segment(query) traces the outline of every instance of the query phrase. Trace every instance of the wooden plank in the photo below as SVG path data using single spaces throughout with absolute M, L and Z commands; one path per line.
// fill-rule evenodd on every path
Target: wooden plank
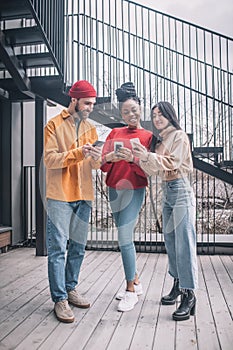
M 3 248 L 11 244 L 11 231 L 7 231 L 7 232 L 0 233 L 0 248 Z
M 206 256 L 200 256 L 200 258 L 203 268 L 207 291 L 211 306 L 214 322 L 216 327 L 216 331 L 220 344 L 220 349 L 231 349 L 233 341 L 233 331 L 232 333 L 233 326 L 233 322 L 231 317 L 220 286 L 216 275 L 212 265 L 210 257 Z
M 0 314 L 0 349 L 15 349 L 19 350 L 34 349 L 46 350 L 67 349 L 91 350 L 102 349 L 110 350 L 128 349 L 132 350 L 147 349 L 185 350 L 190 349 L 207 350 L 230 349 L 233 341 L 232 300 L 233 256 L 198 256 L 199 272 L 199 288 L 196 292 L 197 298 L 197 305 L 196 316 L 187 321 L 177 322 L 173 321 L 171 315 L 178 305 L 166 306 L 160 304 L 161 296 L 165 294 L 170 290 L 173 280 L 167 273 L 167 256 L 163 254 L 137 253 L 138 270 L 143 284 L 144 292 L 134 310 L 125 313 L 117 312 L 118 301 L 115 300 L 115 294 L 125 286 L 124 276 L 121 259 L 120 252 L 87 251 L 81 271 L 79 289 L 83 293 L 91 300 L 91 308 L 86 310 L 72 307 L 76 318 L 75 322 L 71 324 L 65 324 L 58 322 L 54 314 L 48 286 L 47 271 L 47 259 L 43 257 L 35 257 L 34 249 L 28 248 L 21 248 L 0 256 L 0 277 L 1 285 L 5 285 L 0 291 L 1 295 Z M 4 271 L 6 262 L 10 279 Z M 21 270 L 16 268 L 16 264 L 21 265 Z M 13 279 L 15 269 L 17 274 Z
M 157 350 L 158 348 L 170 350 L 174 349 L 175 343 L 176 329 L 176 325 L 172 318 L 172 314 L 178 306 L 176 305 L 162 305 L 160 302 L 162 296 L 168 294 L 173 284 L 173 278 L 169 275 L 167 270 L 168 268 L 167 264 L 168 260 L 166 255 L 164 255 L 164 265 L 166 261 L 166 265 L 158 267 L 159 273 L 158 277 L 161 284 L 161 288 L 158 292 L 158 312 L 157 323 L 154 340 L 153 349 Z
M 7 265 L 7 267 L 12 264 L 12 258 L 14 261 L 16 267 L 22 261 L 28 262 L 29 257 L 33 256 L 35 251 L 33 248 L 19 248 L 17 249 L 11 249 L 6 253 L 8 254 L 0 254 L 0 273 L 2 277 L 2 272 L 5 271 L 6 267 Z M 2 285 L 2 280 L 1 282 L 1 287 Z M 23 255 L 22 253 L 23 251 Z
M 34 248 L 32 251 L 31 249 L 31 255 L 29 255 L 26 260 L 22 255 L 22 258 L 20 262 L 15 262 L 14 267 L 15 268 L 10 270 L 8 269 L 4 270 L 6 271 L 1 272 L 2 283 L 2 287 L 6 287 L 13 282 L 14 282 L 18 279 L 23 278 L 27 275 L 33 272 L 34 269 L 38 267 L 38 265 L 41 265 L 46 264 L 46 257 L 36 257 L 34 253 L 35 252 Z M 30 259 L 30 265 L 29 262 L 29 257 Z
M 233 282 L 233 262 L 230 256 L 221 256 L 220 258 L 224 265 L 226 270 L 230 277 L 232 282 Z
M 45 346 L 45 348 L 50 349 L 55 349 L 55 342 L 58 342 L 60 348 L 61 341 L 62 343 L 64 338 L 66 340 L 66 333 L 68 337 L 73 328 L 75 324 L 71 324 L 69 325 L 58 322 L 54 314 L 53 309 L 53 302 L 51 307 L 49 311 L 44 316 L 44 318 L 30 333 L 18 346 L 17 349 L 33 349 L 36 343 L 36 348 L 40 346 L 58 327 L 60 328 L 57 334 L 57 338 L 53 345 L 50 344 Z M 86 281 L 91 274 L 94 273 L 93 265 L 100 268 L 106 258 L 107 258 L 106 253 L 100 252 L 93 252 L 93 254 L 89 254 L 88 257 L 92 256 L 92 260 L 88 259 L 84 259 L 83 267 L 81 271 L 82 275 L 82 280 L 79 285 L 81 291 L 82 285 L 86 283 Z M 82 315 L 85 314 L 85 310 L 78 309 Z M 71 307 L 75 310 L 76 308 Z
M 199 350 L 205 350 L 208 343 L 208 348 L 212 350 L 216 350 L 220 349 L 220 346 L 216 332 L 213 320 L 212 311 L 208 295 L 206 291 L 205 270 L 205 263 L 201 264 L 199 257 L 198 262 L 198 267 L 199 275 L 198 273 L 199 281 L 199 287 L 196 293 L 197 300 L 196 311 L 196 330 L 197 334 L 198 346 Z
M 21 296 L 21 294 L 26 292 L 31 289 L 33 285 L 37 283 L 42 281 L 45 277 L 46 276 L 47 278 L 46 271 L 46 265 L 39 265 L 36 269 L 36 266 L 33 271 L 31 271 L 24 275 L 22 273 L 22 276 L 18 278 L 13 282 L 9 284 L 9 283 L 1 289 L 1 308 L 6 307 L 4 306 L 8 305 L 16 299 Z M 12 268 L 11 271 L 13 271 Z
M 211 262 L 215 271 L 216 276 L 221 290 L 227 306 L 230 312 L 231 316 L 232 319 L 233 317 L 233 284 L 228 273 L 219 256 L 211 256 Z M 230 269 L 233 269 L 233 265 L 232 263 L 232 268 Z
M 27 264 L 25 268 L 22 265 L 19 272 L 16 268 L 12 269 L 8 269 L 9 279 L 6 274 L 1 273 L 1 277 L 4 287 L 1 288 L 1 303 L 0 308 L 2 308 L 6 305 L 8 305 L 16 299 L 22 294 L 25 293 L 33 287 L 31 286 L 41 281 L 46 277 L 47 278 L 47 257 L 36 257 L 35 255 L 31 255 L 30 264 L 27 259 Z M 85 258 L 86 263 L 85 265 L 87 269 L 90 264 L 95 265 L 95 260 L 96 254 L 94 253 L 88 252 Z M 84 270 L 82 269 L 80 273 L 80 278 L 82 278 L 82 274 Z M 30 270 L 28 270 L 28 265 L 30 266 Z M 15 271 L 15 277 L 13 280 L 14 273 Z M 13 281 L 10 284 L 9 280 Z M 13 259 L 13 264 L 15 264 Z
M 89 309 L 81 310 L 77 308 L 72 308 L 75 315 L 75 323 L 64 329 L 64 324 L 60 323 L 53 333 L 51 333 L 49 337 L 41 346 L 40 350 L 47 350 L 52 348 L 54 350 L 67 347 L 70 349 L 77 347 L 77 338 L 81 350 L 89 338 L 90 334 L 92 333 L 100 319 L 105 309 L 111 301 L 113 297 L 114 289 L 109 290 L 108 286 L 112 280 L 119 285 L 119 276 L 123 274 L 116 273 L 117 269 L 121 266 L 120 255 L 116 253 L 112 252 L 107 259 L 107 256 L 104 261 L 95 268 L 95 281 L 89 285 L 89 289 L 87 295 L 91 300 L 91 308 Z M 109 298 L 109 293 L 111 294 L 111 298 Z M 118 279 L 114 277 L 118 275 Z
M 49 291 L 47 287 L 46 289 L 37 295 L 33 300 L 26 304 L 15 313 L 12 315 L 4 322 L 0 324 L 1 344 L 3 346 L 7 349 L 13 348 L 19 344 L 20 340 L 22 340 L 20 336 L 24 335 L 23 332 L 17 330 L 24 328 L 22 327 L 24 320 L 26 323 L 28 318 L 32 318 L 32 316 L 37 309 L 47 301 L 49 300 Z M 30 333 L 30 327 L 28 331 Z
M 139 318 L 141 313 L 143 304 L 144 304 L 144 300 L 145 296 L 143 298 L 143 296 L 139 298 L 139 301 L 135 308 L 129 312 L 122 313 L 122 315 L 112 336 L 108 345 L 109 350 L 110 349 L 127 349 L 129 348 L 132 341 L 137 324 Z M 148 279 L 144 276 L 143 278 L 143 282 L 145 290 L 146 291 L 149 284 L 150 279 Z M 143 257 L 144 259 L 148 259 L 148 254 L 143 253 Z M 146 274 L 146 265 L 145 267 L 144 274 Z
M 107 348 L 110 341 L 121 316 L 122 318 L 122 313 L 116 311 L 117 306 L 120 301 L 113 300 L 113 302 L 109 304 L 109 306 L 101 318 L 101 322 L 99 322 L 93 333 L 90 338 L 85 347 L 89 350 L 101 349 L 102 348 Z M 138 253 L 139 258 L 137 260 L 137 266 L 141 282 L 143 286 L 144 292 L 146 292 L 147 284 L 146 280 L 147 278 L 146 273 L 148 272 L 147 267 L 148 269 L 148 256 L 143 254 L 139 255 Z M 119 288 L 119 284 L 115 286 L 115 290 Z M 143 296 L 138 297 L 143 301 L 144 297 Z M 112 286 L 108 286 L 111 288 L 112 289 Z
M 121 278 L 112 275 L 111 283 L 106 286 L 94 305 L 95 309 L 90 310 L 90 313 L 87 318 L 83 319 L 79 327 L 75 331 L 70 338 L 66 343 L 63 348 L 65 349 L 69 349 L 75 346 L 76 341 L 77 337 L 81 341 L 80 346 L 81 348 L 84 347 L 98 326 L 100 321 L 107 327 L 104 332 L 102 336 L 102 342 L 97 346 L 103 346 L 103 341 L 108 343 L 110 339 L 111 334 L 122 315 L 122 313 L 117 312 L 117 304 L 120 302 L 115 299 L 116 292 L 125 287 L 124 273 L 120 256 L 117 266 L 121 268 L 119 269 Z M 144 254 L 139 254 L 137 261 L 137 265 L 139 272 L 141 269 L 141 265 L 144 265 L 145 259 Z M 93 322 L 90 326 L 90 317 Z M 118 283 L 120 279 L 122 282 Z
M 9 346 L 13 346 L 12 342 L 13 340 L 15 345 L 18 345 L 23 338 L 22 337 L 30 334 L 35 324 L 32 322 L 28 324 L 27 319 L 29 318 L 31 319 L 36 318 L 36 310 L 44 304 L 50 300 L 50 295 L 48 287 L 42 291 L 38 291 L 38 294 L 31 300 L 24 305 L 16 312 L 2 323 L 0 325 L 0 333 L 3 339 L 2 342 L 6 347 L 9 342 Z M 86 269 L 83 273 L 83 278 L 89 278 L 93 273 L 93 265 L 96 265 L 96 260 L 93 260 Z M 41 318 L 43 319 L 47 316 L 48 312 L 50 313 L 53 308 L 53 304 L 51 301 L 51 307 L 47 313 L 42 313 L 43 317 Z M 106 258 L 106 254 L 100 254 L 101 256 L 100 260 L 102 261 Z M 27 325 L 27 327 L 24 327 L 25 322 Z M 33 315 L 35 312 L 35 316 Z
M 164 276 L 166 272 L 167 264 L 167 257 L 163 254 L 155 255 L 149 255 L 148 263 L 145 269 L 145 273 L 144 273 L 147 277 L 146 284 L 147 288 L 141 311 L 136 327 L 131 344 L 130 345 L 130 349 L 142 349 L 146 348 L 153 349 L 154 335 L 157 329 L 158 322 L 158 318 L 160 307 L 160 301 L 161 297 L 162 287 L 164 283 Z M 153 261 L 153 264 L 148 264 Z
M 48 279 L 46 278 L 42 279 L 39 283 L 36 283 L 36 277 L 33 282 L 33 278 L 31 281 L 31 286 L 32 287 L 27 290 L 23 290 L 22 286 L 19 286 L 20 292 L 21 292 L 19 296 L 10 303 L 5 305 L 0 311 L 0 323 L 5 322 L 10 316 L 14 314 L 22 307 L 26 304 L 30 302 L 42 291 L 46 288 L 48 287 Z

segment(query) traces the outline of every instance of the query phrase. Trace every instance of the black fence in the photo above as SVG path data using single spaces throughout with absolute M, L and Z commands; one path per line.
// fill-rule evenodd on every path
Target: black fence
M 126 81 L 133 81 L 142 100 L 144 121 L 149 120 L 149 112 L 152 105 L 156 102 L 162 100 L 168 100 L 175 106 L 182 127 L 188 133 L 193 135 L 193 145 L 201 155 L 205 154 L 207 162 L 213 159 L 209 146 L 219 149 L 219 163 L 233 160 L 232 135 L 233 121 L 232 117 L 233 109 L 233 88 L 232 84 L 233 70 L 233 39 L 193 24 L 148 8 L 132 1 L 118 0 L 70 1 L 66 0 L 66 7 L 66 59 L 67 65 L 66 80 L 71 82 L 80 79 L 86 79 L 92 82 L 97 89 L 99 96 L 109 96 L 112 102 L 116 103 L 115 90 L 122 83 Z

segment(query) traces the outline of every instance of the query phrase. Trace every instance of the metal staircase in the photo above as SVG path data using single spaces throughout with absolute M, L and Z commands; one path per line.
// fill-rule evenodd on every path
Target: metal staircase
M 64 1 L 40 0 L 8 0 L 0 2 L 0 21 L 1 25 L 0 34 L 0 97 L 14 101 L 25 101 L 35 99 L 36 95 L 48 99 L 54 99 L 54 95 L 60 103 L 67 103 L 66 96 L 63 92 L 64 86 Z M 58 16 L 53 16 L 56 12 Z M 54 34 L 56 28 L 56 37 Z

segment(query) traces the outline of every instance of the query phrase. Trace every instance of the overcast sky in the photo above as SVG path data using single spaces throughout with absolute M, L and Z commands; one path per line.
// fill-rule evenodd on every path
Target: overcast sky
M 135 2 L 140 3 L 144 5 L 154 9 L 176 17 L 185 20 L 212 30 L 228 36 L 233 37 L 233 0 L 166 0 L 134 0 Z

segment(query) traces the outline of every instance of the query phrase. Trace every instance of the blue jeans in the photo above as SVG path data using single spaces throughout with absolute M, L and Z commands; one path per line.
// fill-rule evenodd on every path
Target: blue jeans
M 49 199 L 47 200 L 47 221 L 46 234 L 48 254 L 48 273 L 51 296 L 53 301 L 57 302 L 67 298 L 67 292 L 74 289 L 77 284 L 81 265 L 84 257 L 87 239 L 89 218 L 91 209 L 91 201 L 85 201 L 65 202 Z M 69 242 L 67 256 L 65 259 L 68 238 Z
M 191 289 L 196 289 L 198 284 L 197 269 L 196 242 L 195 223 L 195 199 L 192 189 L 187 178 L 183 178 L 167 182 L 163 182 L 163 209 L 162 213 L 163 221 L 163 230 L 166 250 L 168 255 L 169 267 L 169 272 L 172 277 L 179 278 L 180 288 Z
M 118 240 L 122 258 L 125 275 L 127 281 L 132 281 L 135 279 L 136 269 L 136 253 L 134 244 L 133 239 L 134 229 L 137 222 L 138 217 L 145 195 L 145 188 L 133 189 L 135 190 L 130 189 L 118 190 L 114 188 L 109 187 L 109 197 L 111 208 L 113 215 L 118 231 Z

